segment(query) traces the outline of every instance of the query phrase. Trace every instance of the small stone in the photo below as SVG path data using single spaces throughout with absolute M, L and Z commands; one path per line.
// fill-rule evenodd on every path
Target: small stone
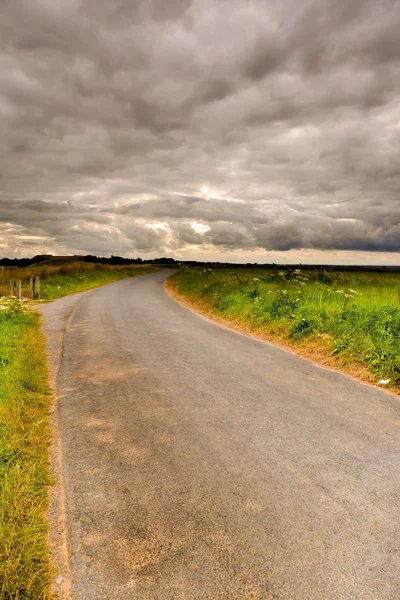
M 65 579 L 62 575 L 58 575 L 56 579 L 55 580 L 56 584 L 61 584 Z

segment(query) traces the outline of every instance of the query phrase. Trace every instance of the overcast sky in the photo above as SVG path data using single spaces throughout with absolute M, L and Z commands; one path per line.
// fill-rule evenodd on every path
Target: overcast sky
M 275 262 L 400 263 L 400 0 L 0 0 L 0 256 L 80 253 L 151 257 L 167 255 L 177 258 Z

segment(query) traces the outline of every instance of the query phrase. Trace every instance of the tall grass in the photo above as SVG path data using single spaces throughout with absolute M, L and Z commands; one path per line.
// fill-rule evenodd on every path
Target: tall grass
M 292 269 L 286 270 L 185 268 L 172 276 L 171 283 L 178 293 L 205 306 L 217 315 L 246 325 L 255 331 L 274 331 L 284 336 L 289 342 L 307 344 L 317 339 L 322 340 L 331 356 L 335 356 L 344 364 L 356 364 L 366 366 L 377 379 L 390 379 L 393 385 L 400 387 L 400 273 L 354 272 Z
M 46 541 L 47 523 L 44 516 L 48 495 L 47 491 L 50 481 L 47 458 L 50 435 L 48 416 L 51 398 L 48 390 L 44 341 L 39 328 L 39 315 L 24 313 L 16 306 L 0 313 L 0 599 L 49 599 L 50 567 Z

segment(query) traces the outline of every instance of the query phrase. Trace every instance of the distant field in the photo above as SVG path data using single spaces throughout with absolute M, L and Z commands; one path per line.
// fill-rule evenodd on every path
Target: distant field
M 30 277 L 41 276 L 41 297 L 45 300 L 52 300 L 73 293 L 87 290 L 113 281 L 157 271 L 159 268 L 148 265 L 111 265 L 73 261 L 60 261 L 54 260 L 24 268 L 8 268 L 0 273 L 0 296 L 6 296 L 9 292 L 9 279 L 22 279 L 22 296 L 29 299 L 29 283 Z
M 287 345 L 299 349 L 313 358 L 328 357 L 339 366 L 367 370 L 366 378 L 373 380 L 390 379 L 390 385 L 400 389 L 400 273 L 358 271 L 352 272 L 323 269 L 232 269 L 184 268 L 170 278 L 170 286 L 179 294 L 199 307 L 210 311 L 215 315 L 269 336 L 272 341 L 281 340 Z

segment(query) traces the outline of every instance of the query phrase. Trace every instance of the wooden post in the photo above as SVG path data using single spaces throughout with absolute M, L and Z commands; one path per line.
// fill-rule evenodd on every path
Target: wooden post
M 34 298 L 40 300 L 40 277 L 38 276 L 37 275 L 34 279 Z
M 34 298 L 34 277 L 30 277 L 30 296 L 33 300 Z
M 21 299 L 22 297 L 22 280 L 17 280 L 16 283 L 16 295 L 17 299 Z
M 10 297 L 14 296 L 14 292 L 15 280 L 14 281 L 13 279 L 9 281 L 9 285 Z

